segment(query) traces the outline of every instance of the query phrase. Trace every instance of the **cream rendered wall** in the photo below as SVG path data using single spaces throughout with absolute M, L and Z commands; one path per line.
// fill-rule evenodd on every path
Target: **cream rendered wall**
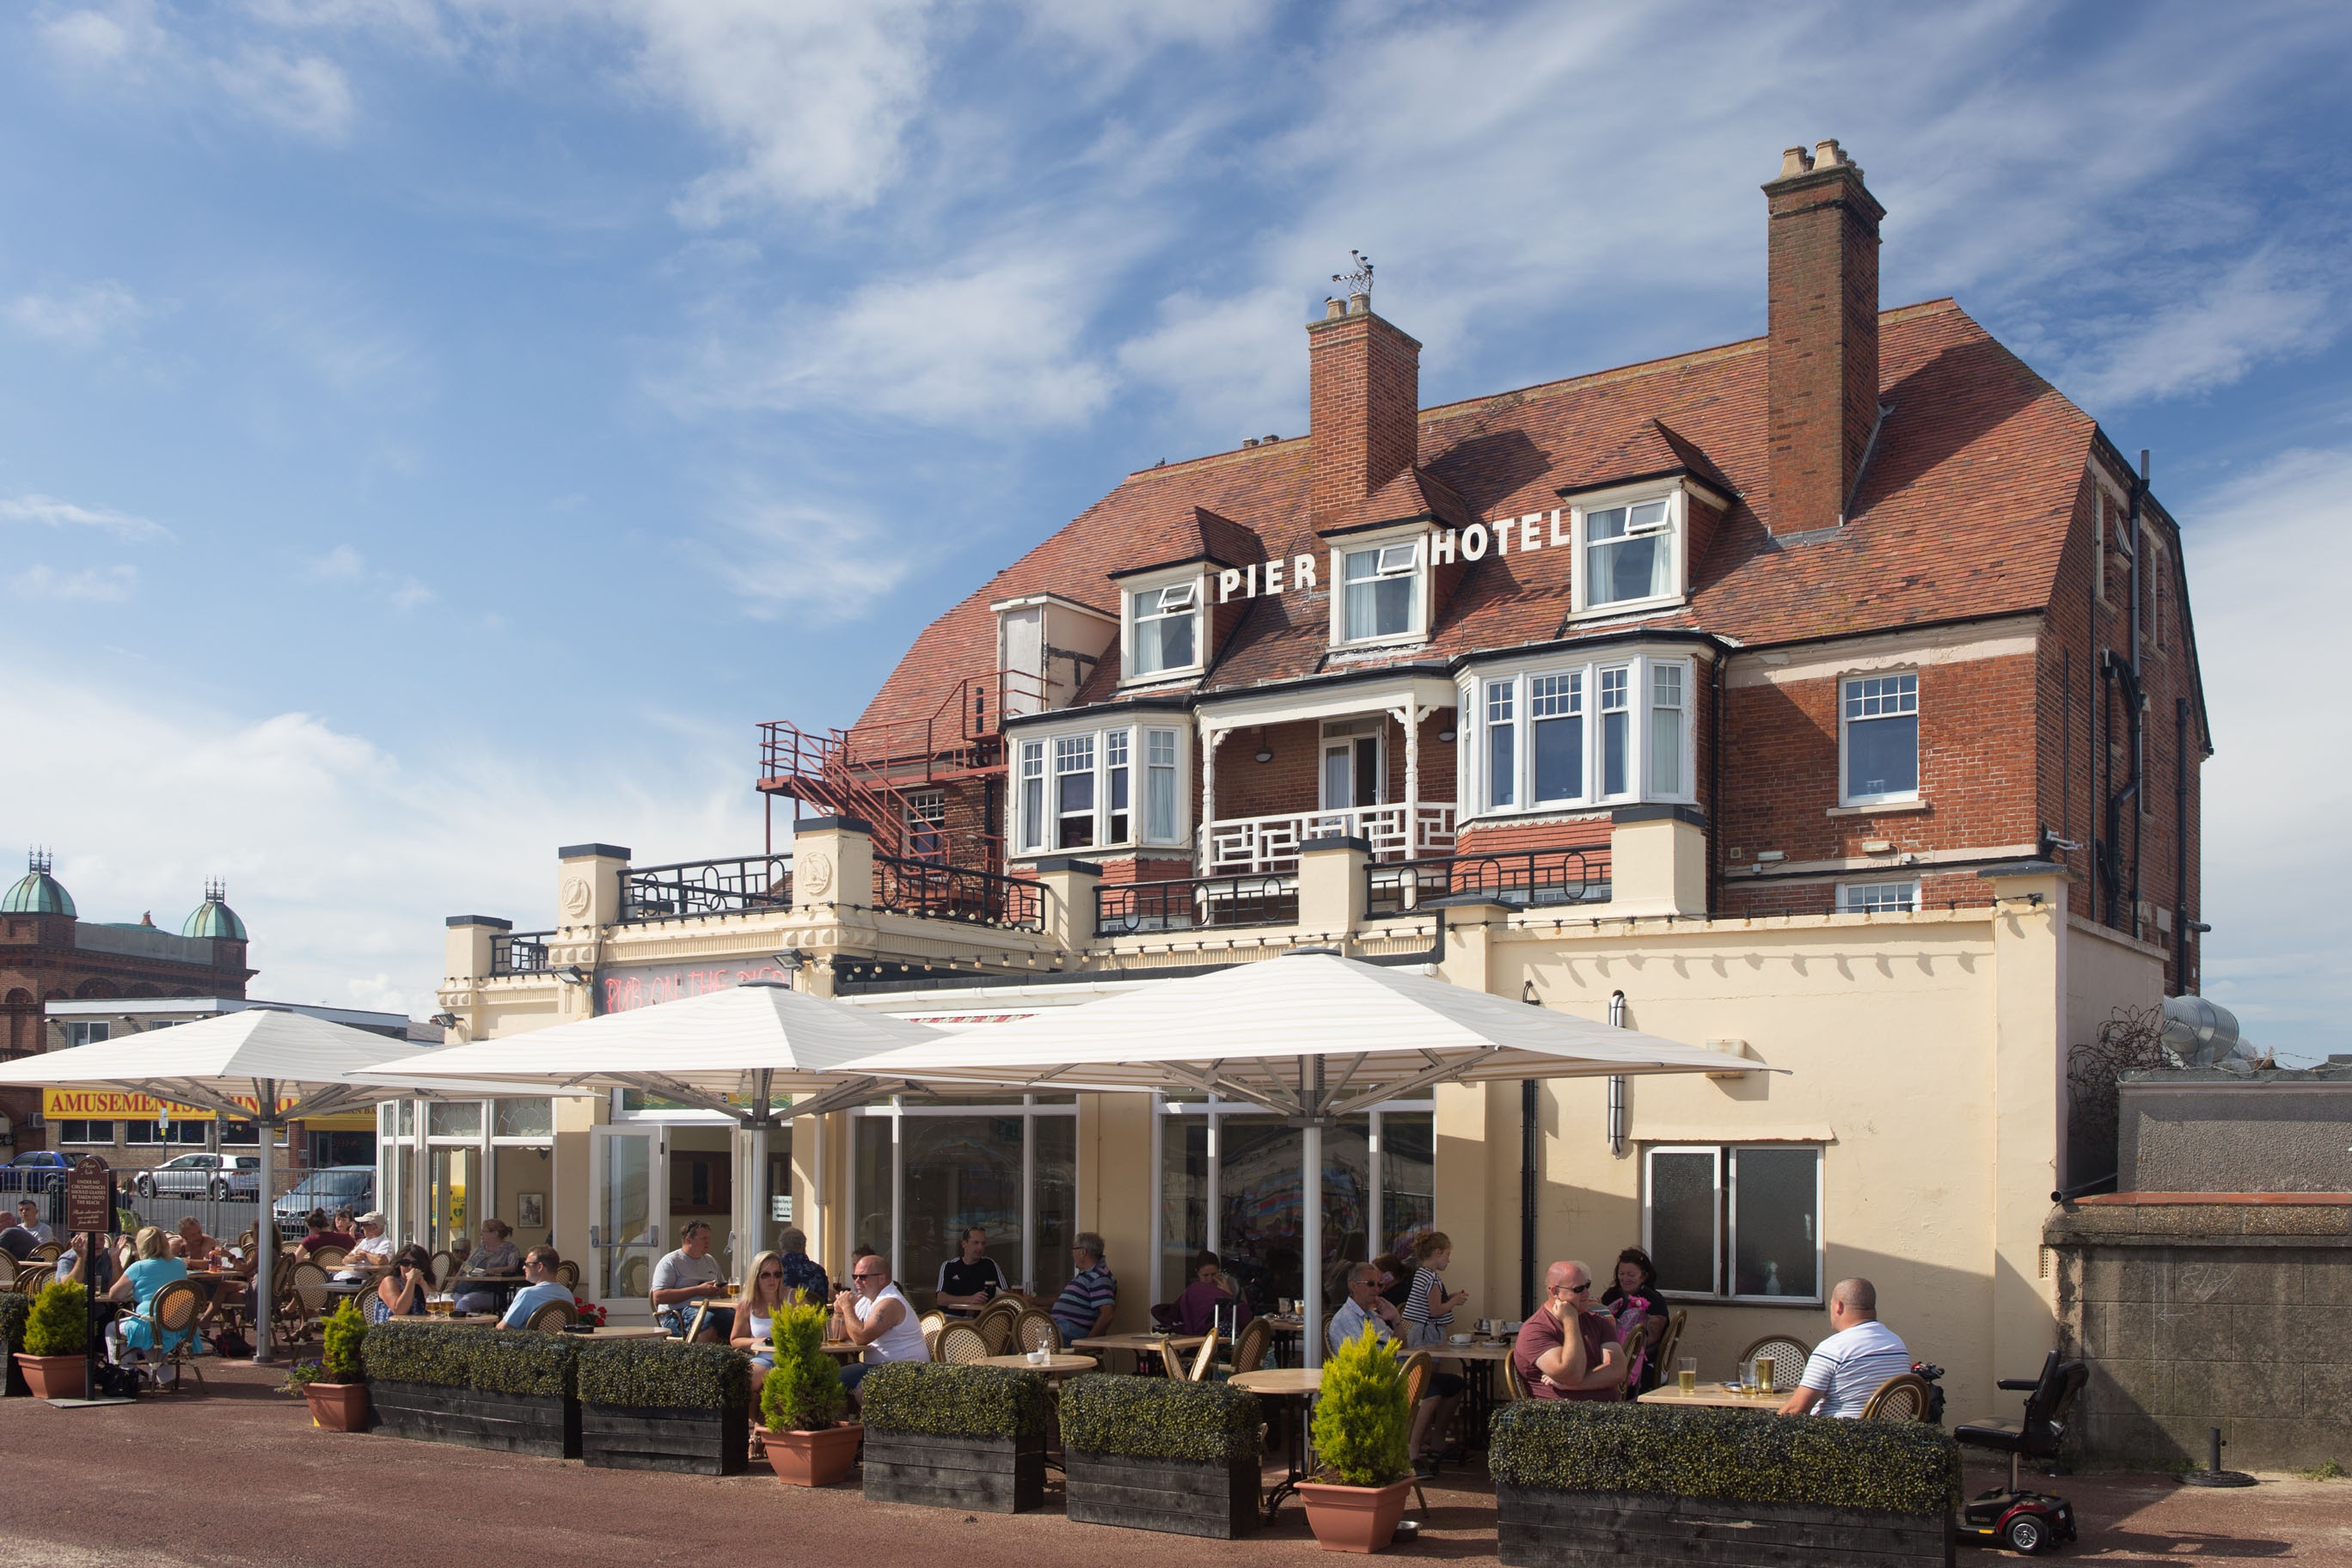
M 1151 1096 L 1142 1093 L 1080 1093 L 1076 1145 L 1078 1228 L 1100 1232 L 1119 1289 L 1112 1331 L 1142 1331 L 1150 1327 L 1153 1189 L 1158 1176 L 1150 1163 Z M 1049 1268 L 1041 1262 L 1038 1272 L 1045 1275 Z

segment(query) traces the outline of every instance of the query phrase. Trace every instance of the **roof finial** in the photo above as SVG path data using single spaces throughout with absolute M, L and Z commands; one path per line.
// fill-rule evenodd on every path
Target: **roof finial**
M 48 874 L 53 868 L 54 858 L 51 851 L 46 848 L 36 847 L 28 849 L 28 872 L 32 874 Z
M 206 902 L 225 902 L 226 885 L 223 879 L 207 878 L 205 886 L 205 898 Z

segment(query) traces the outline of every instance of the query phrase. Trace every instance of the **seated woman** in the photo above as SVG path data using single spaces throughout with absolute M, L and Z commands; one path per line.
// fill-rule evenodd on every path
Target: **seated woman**
M 755 1406 L 761 1385 L 774 1366 L 775 1348 L 772 1338 L 772 1318 L 784 1300 L 784 1267 L 780 1253 L 772 1250 L 760 1252 L 752 1260 L 738 1311 L 734 1315 L 731 1344 L 751 1358 L 751 1386 Z
M 1646 1323 L 1651 1331 L 1645 1337 L 1629 1372 L 1626 1386 L 1629 1399 L 1658 1386 L 1662 1372 L 1655 1352 L 1668 1321 L 1662 1293 L 1657 1287 L 1657 1268 L 1644 1249 L 1631 1246 L 1621 1252 L 1616 1262 L 1614 1281 L 1599 1300 L 1616 1320 L 1621 1337 L 1630 1342 L 1633 1331 Z
M 429 1255 L 422 1247 L 412 1243 L 394 1255 L 392 1266 L 367 1296 L 365 1313 L 371 1322 L 383 1322 L 394 1317 L 424 1315 L 428 1311 L 427 1298 L 435 1283 Z
M 502 1276 L 520 1279 L 522 1268 L 521 1253 L 510 1243 L 511 1228 L 502 1220 L 494 1216 L 485 1220 L 481 1228 L 481 1245 L 467 1256 L 461 1272 L 451 1279 L 451 1288 L 456 1293 L 454 1310 L 458 1313 L 496 1312 L 502 1305 L 507 1292 L 467 1286 L 467 1279 L 487 1276 Z
M 1204 1250 L 1194 1257 L 1192 1281 L 1178 1295 L 1171 1316 L 1173 1326 L 1181 1335 L 1204 1335 L 1222 1328 L 1233 1332 L 1251 1315 L 1245 1303 L 1239 1304 L 1232 1312 L 1220 1310 L 1236 1304 L 1236 1299 L 1221 1282 L 1222 1264 L 1216 1254 Z
M 296 1245 L 294 1255 L 298 1260 L 306 1260 L 318 1248 L 331 1247 L 348 1252 L 358 1239 L 350 1232 L 331 1228 L 327 1213 L 322 1209 L 313 1209 L 306 1217 L 307 1233 Z
M 187 1279 L 187 1268 L 182 1260 L 169 1256 L 169 1243 L 163 1230 L 150 1225 L 139 1230 L 133 1241 L 134 1258 L 106 1295 L 110 1300 L 134 1304 L 133 1314 L 120 1318 L 108 1328 L 110 1356 L 118 1364 L 125 1364 L 129 1352 L 149 1357 L 171 1352 L 187 1338 L 191 1330 L 159 1338 L 152 1321 L 153 1298 L 168 1284 Z

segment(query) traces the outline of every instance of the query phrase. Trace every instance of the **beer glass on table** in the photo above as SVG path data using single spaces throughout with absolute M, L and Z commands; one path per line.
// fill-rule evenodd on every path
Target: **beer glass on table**
M 1686 1396 L 1695 1394 L 1697 1378 L 1697 1362 L 1696 1357 L 1684 1357 L 1679 1360 L 1677 1369 L 1677 1383 L 1678 1392 Z

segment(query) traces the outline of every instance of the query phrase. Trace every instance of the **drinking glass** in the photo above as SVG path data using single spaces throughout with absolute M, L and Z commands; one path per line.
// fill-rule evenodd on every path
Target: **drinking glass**
M 1774 1392 L 1774 1379 L 1776 1368 L 1775 1358 L 1769 1356 L 1758 1356 L 1755 1361 L 1755 1380 L 1759 1393 L 1768 1394 Z
M 1697 1362 L 1696 1357 L 1685 1357 L 1679 1360 L 1677 1369 L 1677 1384 L 1679 1392 L 1686 1395 L 1695 1394 L 1697 1381 Z

